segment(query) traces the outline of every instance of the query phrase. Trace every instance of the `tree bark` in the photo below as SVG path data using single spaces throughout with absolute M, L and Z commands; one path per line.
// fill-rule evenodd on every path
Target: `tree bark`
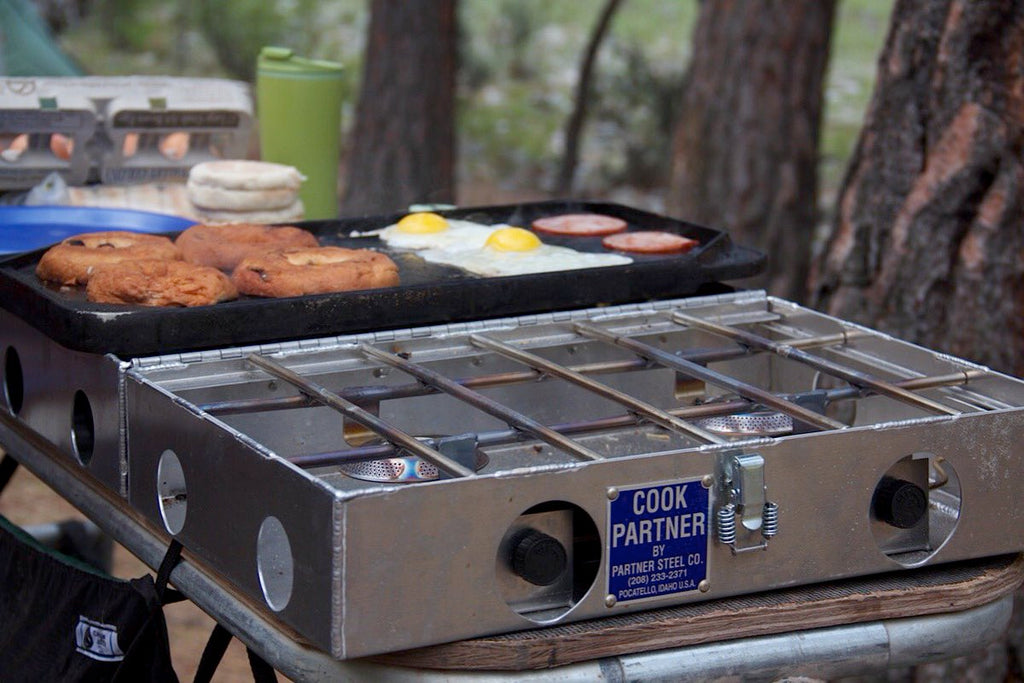
M 581 64 L 574 100 L 574 107 L 566 127 L 565 148 L 554 193 L 563 196 L 571 195 L 578 158 L 579 143 L 586 115 L 588 102 L 590 95 L 593 70 L 599 48 L 611 25 L 612 19 L 622 0 L 607 0 L 588 42 Z
M 815 261 L 811 276 L 813 306 L 877 327 L 896 336 L 1019 375 L 1024 374 L 1024 182 L 1024 3 L 1012 0 L 899 0 L 894 9 L 891 29 L 879 63 L 876 87 L 864 126 L 842 188 L 835 223 L 823 254 Z
M 824 83 L 836 0 L 704 0 L 694 34 L 693 55 L 684 86 L 681 110 L 674 137 L 672 169 L 667 206 L 670 212 L 686 220 L 728 230 L 734 241 L 763 250 L 769 257 L 765 276 L 744 283 L 767 288 L 773 294 L 803 301 L 812 238 L 817 220 L 817 166 Z
M 899 0 L 894 8 L 891 29 L 879 63 L 876 87 L 864 126 L 842 188 L 835 223 L 823 254 L 814 262 L 811 275 L 813 305 L 841 317 L 857 320 L 902 338 L 1018 375 L 1024 374 L 1024 96 L 1024 4 L 1016 0 Z M 1005 639 L 970 657 L 919 666 L 909 677 L 915 681 L 968 681 L 1021 680 L 1024 635 L 1023 592 L 1017 591 L 1015 614 Z
M 352 215 L 406 210 L 411 203 L 452 203 L 455 198 L 454 168 L 455 158 L 454 118 L 455 114 L 456 35 L 455 0 L 435 0 L 431 2 L 406 2 L 402 0 L 373 0 L 362 83 L 347 168 L 347 180 L 342 213 Z

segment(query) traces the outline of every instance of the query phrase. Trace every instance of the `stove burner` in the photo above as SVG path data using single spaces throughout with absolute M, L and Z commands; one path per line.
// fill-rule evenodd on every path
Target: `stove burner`
M 765 411 L 712 417 L 701 420 L 697 423 L 703 428 L 714 433 L 726 435 L 759 435 L 774 436 L 790 433 L 793 429 L 793 418 L 782 413 Z
M 349 465 L 343 465 L 339 468 L 349 476 L 360 480 L 391 483 L 402 483 L 434 480 L 438 478 L 439 472 L 438 468 L 431 464 L 414 457 L 401 457 L 362 462 Z
M 418 457 L 408 456 L 393 457 L 377 459 L 339 465 L 339 470 L 351 478 L 373 482 L 399 484 L 432 481 L 441 478 L 441 472 L 438 467 Z M 487 455 L 477 448 L 474 453 L 473 469 L 479 472 L 489 461 Z M 421 440 L 428 441 L 439 437 L 417 437 Z

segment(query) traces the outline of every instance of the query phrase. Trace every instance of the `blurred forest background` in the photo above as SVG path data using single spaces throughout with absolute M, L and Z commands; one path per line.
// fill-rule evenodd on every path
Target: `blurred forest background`
M 547 196 L 555 187 L 564 149 L 566 122 L 572 114 L 580 61 L 606 0 L 460 0 L 458 6 L 458 66 L 456 100 L 456 201 L 468 205 Z M 37 0 L 35 4 L 57 33 L 60 45 L 91 75 L 146 74 L 229 77 L 253 82 L 257 54 L 262 45 L 284 45 L 302 56 L 340 61 L 347 67 L 342 161 L 349 151 L 362 72 L 370 6 L 363 0 L 188 0 L 171 4 L 152 0 Z M 626 0 L 616 11 L 596 57 L 573 190 L 576 196 L 608 199 L 656 211 L 665 211 L 673 135 L 699 4 L 674 0 Z M 821 206 L 826 219 L 870 99 L 877 58 L 885 38 L 892 0 L 843 0 L 837 7 L 820 148 Z

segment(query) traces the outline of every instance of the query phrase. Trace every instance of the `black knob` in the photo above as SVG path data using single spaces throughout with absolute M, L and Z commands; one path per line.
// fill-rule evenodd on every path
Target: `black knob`
M 886 476 L 881 481 L 875 491 L 873 498 L 873 507 L 876 518 L 892 526 L 902 529 L 908 529 L 916 526 L 927 512 L 928 502 L 927 493 L 914 483 Z
M 565 572 L 567 565 L 567 554 L 562 544 L 556 539 L 537 530 L 526 529 L 513 540 L 511 555 L 511 565 L 514 573 L 534 585 L 545 586 L 552 584 Z

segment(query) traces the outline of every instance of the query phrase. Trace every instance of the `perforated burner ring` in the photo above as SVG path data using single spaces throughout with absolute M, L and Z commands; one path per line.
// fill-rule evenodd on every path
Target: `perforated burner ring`
M 345 474 L 353 478 L 368 481 L 384 483 L 410 483 L 435 480 L 439 478 L 440 472 L 436 466 L 417 457 L 395 457 L 340 465 L 339 469 Z M 477 449 L 476 456 L 475 470 L 480 470 L 488 461 L 487 455 Z
M 728 435 L 760 435 L 771 436 L 789 433 L 793 431 L 793 421 L 792 417 L 783 413 L 773 412 L 759 412 L 755 413 L 744 413 L 713 417 L 700 420 L 699 424 L 703 429 L 716 433 Z
M 377 460 L 373 460 L 346 465 L 342 465 L 340 469 L 349 476 L 362 480 L 393 483 L 435 480 L 439 475 L 439 469 L 432 464 L 415 457 L 399 457 Z

